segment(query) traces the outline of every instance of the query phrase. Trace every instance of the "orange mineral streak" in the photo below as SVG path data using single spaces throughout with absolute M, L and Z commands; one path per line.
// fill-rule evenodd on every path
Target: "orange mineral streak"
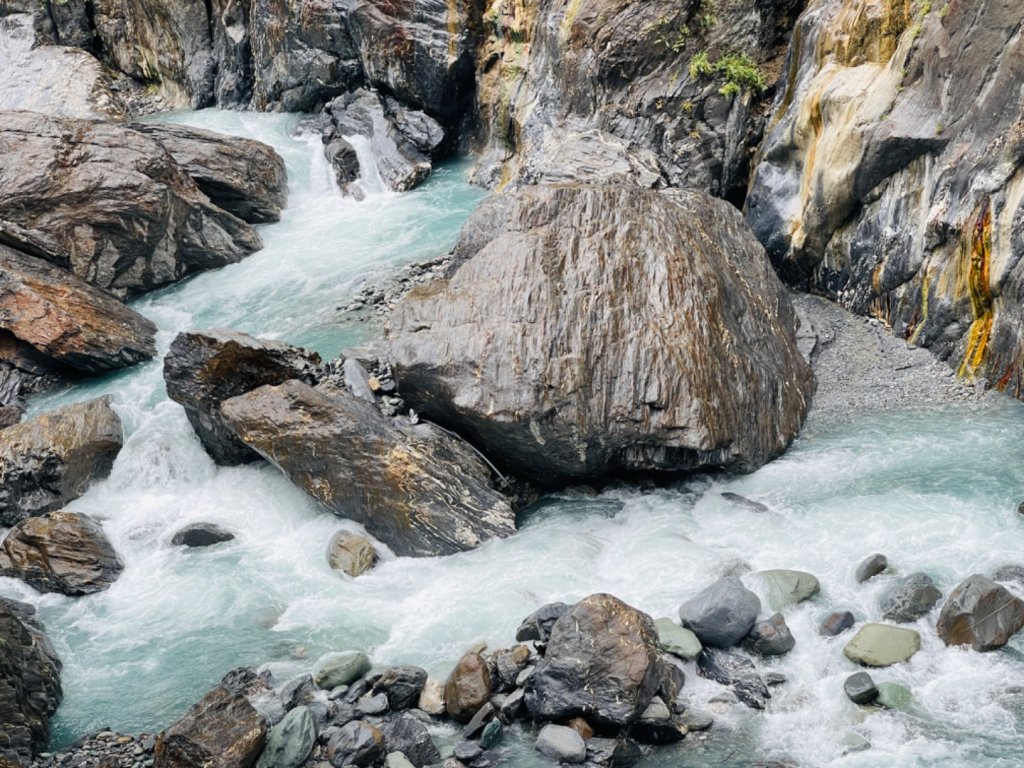
M 829 56 L 842 66 L 858 66 L 865 63 L 886 64 L 896 51 L 901 37 L 913 20 L 913 0 L 846 0 L 836 15 L 835 20 L 824 32 L 819 42 L 818 51 L 819 63 Z
M 992 330 L 994 316 L 993 299 L 990 290 L 991 236 L 991 207 L 986 201 L 981 210 L 972 231 L 970 246 L 962 249 L 963 257 L 959 266 L 966 290 L 971 302 L 973 321 L 968 333 L 968 340 L 964 358 L 957 374 L 962 377 L 973 377 L 984 360 Z

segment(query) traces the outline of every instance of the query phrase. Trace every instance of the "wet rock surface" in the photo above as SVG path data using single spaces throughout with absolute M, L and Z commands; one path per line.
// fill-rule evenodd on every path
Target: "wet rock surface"
M 919 632 L 891 625 L 868 623 L 861 627 L 856 634 L 847 644 L 844 649 L 844 655 L 852 661 L 871 667 L 881 667 L 888 666 L 906 661 L 920 650 L 921 642 Z
M 471 549 L 491 538 L 514 534 L 514 516 L 508 502 L 491 487 L 488 469 L 464 443 L 427 425 L 410 427 L 384 417 L 375 406 L 341 390 L 329 396 L 297 380 L 274 387 L 263 387 L 221 404 L 222 421 L 247 444 L 281 469 L 290 479 L 333 512 L 363 524 L 366 530 L 401 556 L 433 556 Z
M 74 596 L 89 595 L 106 589 L 121 575 L 124 565 L 98 523 L 88 516 L 62 510 L 27 518 L 14 526 L 0 544 L 0 575 L 17 577 L 41 592 L 54 592 Z
M 171 544 L 175 546 L 183 546 L 191 548 L 199 548 L 206 547 L 232 540 L 236 537 L 228 530 L 213 524 L 205 523 L 196 523 L 184 527 L 176 532 L 171 539 Z
M 378 555 L 372 543 L 364 536 L 348 531 L 338 531 L 332 538 L 328 545 L 328 562 L 332 569 L 342 571 L 350 576 L 358 576 L 372 568 L 378 560 Z
M 739 577 L 731 576 L 718 580 L 682 605 L 678 611 L 683 626 L 691 630 L 703 644 L 721 648 L 727 648 L 737 644 L 746 637 L 754 626 L 761 607 L 760 599 L 744 586 Z
M 123 437 L 120 419 L 110 407 L 107 397 L 58 408 L 0 431 L 0 525 L 13 525 L 25 518 L 57 510 L 84 493 L 92 482 L 107 477 L 122 446 Z
M 887 588 L 880 597 L 879 607 L 885 620 L 901 623 L 913 622 L 929 613 L 942 597 L 942 593 L 935 585 L 932 579 L 926 573 L 914 573 L 903 578 Z
M 714 648 L 704 648 L 697 660 L 697 671 L 700 676 L 713 680 L 729 688 L 741 702 L 753 709 L 764 709 L 771 695 L 752 661 L 746 657 Z
M 794 324 L 787 299 L 732 208 L 694 192 L 657 193 L 630 187 L 570 186 L 522 188 L 487 200 L 467 223 L 457 246 L 452 278 L 410 291 L 394 310 L 389 331 L 390 355 L 403 397 L 425 417 L 460 432 L 494 458 L 541 484 L 628 472 L 690 470 L 709 465 L 751 470 L 784 449 L 802 421 L 814 382 L 795 345 Z M 701 228 L 714 222 L 714 239 Z
M 1024 602 L 1001 585 L 979 574 L 974 574 L 959 585 L 949 596 L 940 613 L 936 626 L 939 635 L 947 645 L 971 645 L 974 650 L 985 651 L 996 649 L 1006 644 L 1010 638 L 1024 626 Z

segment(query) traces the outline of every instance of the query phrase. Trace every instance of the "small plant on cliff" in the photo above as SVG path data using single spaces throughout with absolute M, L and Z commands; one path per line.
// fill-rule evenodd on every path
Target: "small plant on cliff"
M 684 18 L 682 14 L 672 17 L 661 17 L 652 26 L 658 33 L 657 42 L 673 53 L 678 53 L 684 50 L 692 32 L 704 33 L 717 23 L 716 11 L 716 0 L 691 0 Z
M 689 72 L 691 78 L 696 79 L 703 77 L 721 76 L 725 82 L 719 90 L 720 94 L 730 99 L 744 91 L 764 91 L 767 85 L 764 75 L 755 62 L 745 53 L 725 55 L 712 64 L 706 51 L 701 51 L 690 61 Z

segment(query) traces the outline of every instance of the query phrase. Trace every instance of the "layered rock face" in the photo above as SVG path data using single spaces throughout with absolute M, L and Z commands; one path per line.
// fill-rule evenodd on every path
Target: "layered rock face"
M 53 118 L 32 113 L 12 112 L 0 114 L 0 217 L 22 228 L 44 233 L 50 248 L 40 248 L 39 254 L 90 283 L 125 298 L 175 281 L 190 273 L 238 261 L 261 246 L 259 236 L 244 222 L 213 204 L 157 140 L 122 124 Z
M 627 0 L 542 0 L 536 3 L 508 3 L 492 0 L 483 13 L 485 36 L 479 55 L 479 99 L 489 147 L 477 175 L 481 182 L 560 180 L 577 169 L 591 179 L 630 181 L 647 187 L 667 184 L 696 187 L 720 196 L 743 198 L 751 150 L 759 140 L 762 124 L 755 105 L 775 70 L 760 65 L 774 57 L 802 2 L 752 3 L 748 0 L 631 2 Z M 728 77 L 714 66 L 727 58 L 745 66 Z M 708 69 L 695 65 L 702 53 L 708 56 Z
M 4 738 L 0 744 L 0 763 L 6 758 L 16 765 L 28 762 L 34 753 L 44 749 L 49 735 L 49 721 L 63 697 L 59 677 L 61 665 L 34 616 L 35 610 L 32 606 L 0 598 L 0 721 Z
M 619 473 L 690 470 L 706 466 L 754 469 L 784 449 L 800 427 L 814 385 L 811 372 L 796 349 L 792 309 L 763 252 L 732 207 L 699 193 L 683 191 L 661 193 L 630 186 L 563 185 L 522 188 L 487 200 L 469 220 L 455 249 L 455 264 L 465 261 L 450 278 L 413 290 L 396 308 L 389 331 L 390 354 L 403 396 L 424 416 L 459 432 L 519 475 L 543 484 Z
M 1024 42 L 1019 35 L 1020 11 L 1015 5 L 989 0 L 967 3 L 864 2 L 860 0 L 814 0 L 793 35 L 785 84 L 781 90 L 748 197 L 748 220 L 782 273 L 790 280 L 824 293 L 855 311 L 881 318 L 898 334 L 932 350 L 966 377 L 984 377 L 998 388 L 1021 396 L 1024 353 L 1021 312 L 1024 197 L 1024 99 L 1018 86 L 1024 76 Z

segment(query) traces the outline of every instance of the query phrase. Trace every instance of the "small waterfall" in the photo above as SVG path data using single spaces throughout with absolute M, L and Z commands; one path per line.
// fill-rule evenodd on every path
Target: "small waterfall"
M 371 139 L 361 135 L 347 135 L 343 137 L 355 150 L 360 170 L 360 177 L 352 186 L 362 193 L 361 197 L 385 193 L 389 191 L 381 175 Z

